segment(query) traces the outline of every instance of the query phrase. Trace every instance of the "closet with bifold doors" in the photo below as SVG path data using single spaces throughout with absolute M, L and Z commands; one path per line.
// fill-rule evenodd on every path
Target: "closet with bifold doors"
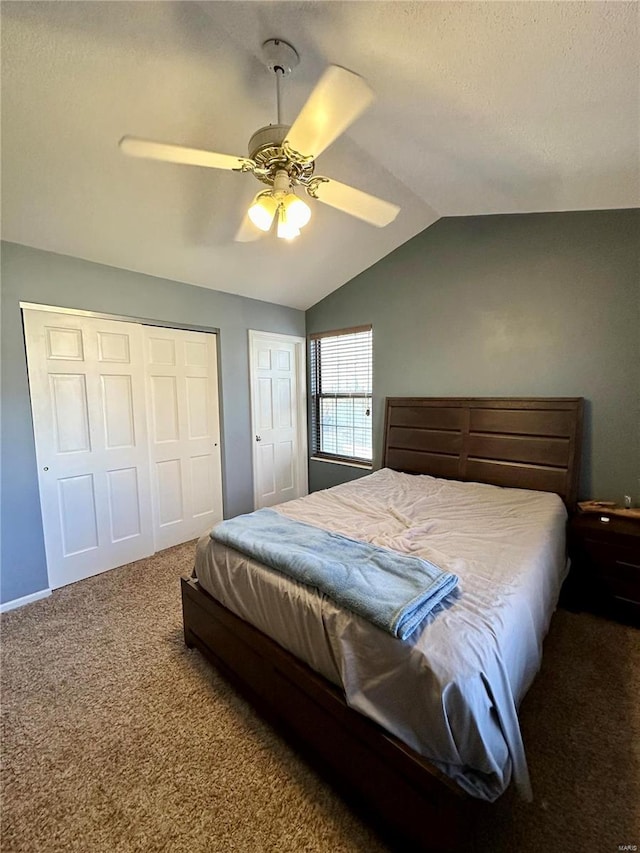
M 38 471 L 39 490 L 50 588 L 57 588 L 197 537 L 222 518 L 221 454 L 216 334 L 143 324 L 137 321 L 22 305 Z

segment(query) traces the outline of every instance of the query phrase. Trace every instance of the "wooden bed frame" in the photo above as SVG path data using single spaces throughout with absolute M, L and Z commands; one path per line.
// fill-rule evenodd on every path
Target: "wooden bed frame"
M 491 807 L 467 795 L 436 768 L 374 722 L 346 706 L 344 694 L 257 629 L 231 613 L 190 578 L 181 579 L 185 644 L 199 649 L 221 672 L 327 776 L 348 801 L 362 808 L 390 840 L 424 851 L 473 850 L 473 828 L 476 816 Z M 576 501 L 580 461 L 583 398 L 387 398 L 386 407 L 383 466 L 406 472 L 555 492 L 570 506 Z

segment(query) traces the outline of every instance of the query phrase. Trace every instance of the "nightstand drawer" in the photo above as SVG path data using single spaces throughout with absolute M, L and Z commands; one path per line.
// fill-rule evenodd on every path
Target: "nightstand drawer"
M 640 521 L 610 515 L 582 514 L 573 517 L 570 522 L 570 531 L 578 537 L 611 542 L 623 541 L 635 547 L 640 547 Z
M 618 598 L 640 604 L 640 567 L 634 566 L 628 566 L 618 563 L 615 568 L 615 573 L 609 573 L 603 566 L 603 570 L 599 577 L 607 590 L 613 595 Z
M 636 581 L 640 583 L 640 548 L 623 544 L 606 542 L 587 538 L 582 541 L 582 551 L 590 563 L 595 564 L 598 571 L 607 573 L 623 571 L 623 567 L 634 570 Z

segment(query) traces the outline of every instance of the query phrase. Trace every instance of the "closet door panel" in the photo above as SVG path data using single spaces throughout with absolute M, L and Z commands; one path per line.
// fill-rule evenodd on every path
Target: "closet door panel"
M 138 324 L 71 314 L 27 309 L 23 310 L 41 504 L 50 587 L 55 588 L 153 554 L 153 539 L 142 327 Z
M 152 423 L 150 444 L 152 497 L 155 541 L 158 550 L 196 538 L 210 529 L 222 516 L 221 460 L 216 343 L 215 335 L 167 328 L 145 327 L 145 349 L 148 403 Z

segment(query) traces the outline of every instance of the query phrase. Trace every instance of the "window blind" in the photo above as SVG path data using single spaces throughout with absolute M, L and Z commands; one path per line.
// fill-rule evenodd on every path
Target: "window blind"
M 372 461 L 372 326 L 362 326 L 353 328 L 312 335 L 310 343 L 311 388 L 312 402 L 312 452 L 317 456 L 342 460 L 368 462 Z

